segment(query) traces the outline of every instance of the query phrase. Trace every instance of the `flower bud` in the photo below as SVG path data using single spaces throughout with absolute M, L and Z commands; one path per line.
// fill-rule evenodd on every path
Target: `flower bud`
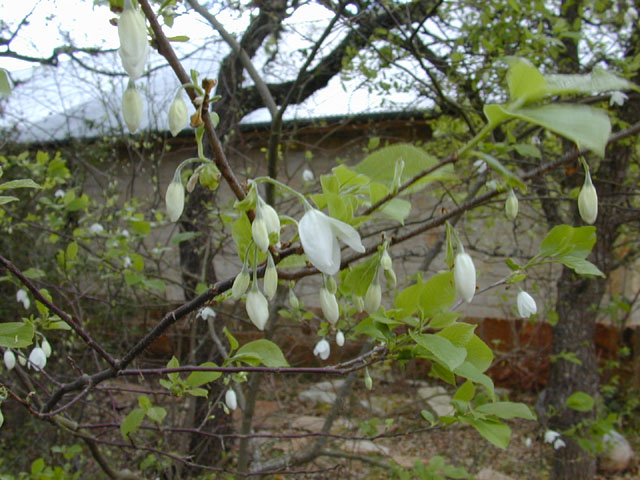
M 270 238 L 273 237 L 273 243 L 279 242 L 280 234 L 280 221 L 278 215 L 276 211 L 272 206 L 262 202 L 262 205 L 260 206 L 261 214 L 265 222 L 267 232 Z
M 176 222 L 180 217 L 184 208 L 184 202 L 185 192 L 178 171 L 177 173 L 167 189 L 165 197 L 165 201 L 167 213 L 171 222 Z
M 123 11 L 118 20 L 118 34 L 120 42 L 119 55 L 120 55 L 123 67 L 133 81 L 138 78 L 143 74 L 149 48 L 149 44 L 147 40 L 147 33 L 144 16 L 134 8 L 131 0 L 125 0 Z
M 343 332 L 340 330 L 338 330 L 336 334 L 336 344 L 340 347 L 342 347 L 343 346 L 345 342 L 345 338 Z
M 225 403 L 230 410 L 236 410 L 238 405 L 237 404 L 237 399 L 235 391 L 231 388 L 229 388 L 225 394 Z
M 36 371 L 40 371 L 45 367 L 46 363 L 46 357 L 45 353 L 41 347 L 35 347 L 31 352 L 29 356 L 28 363 L 28 368 L 32 368 Z
M 584 183 L 578 198 L 578 207 L 580 215 L 584 222 L 588 224 L 592 224 L 596 221 L 598 210 L 598 199 L 596 190 L 592 183 L 590 174 L 587 170 Z
M 24 367 L 26 364 L 27 363 L 26 358 L 24 355 L 19 354 L 17 357 L 18 361 L 19 364 Z
M 365 387 L 368 389 L 366 390 L 371 390 L 373 385 L 372 377 L 371 377 L 369 373 L 368 368 L 366 368 L 365 371 L 365 375 L 364 379 Z
M 289 303 L 292 309 L 297 310 L 300 308 L 299 300 L 298 299 L 293 290 L 293 288 L 290 288 L 289 293 Z
M 520 291 L 517 297 L 517 307 L 519 315 L 523 318 L 529 318 L 532 314 L 536 314 L 537 310 L 537 306 L 535 300 L 528 293 L 524 291 Z
M 12 370 L 15 366 L 16 362 L 16 358 L 14 353 L 9 349 L 6 349 L 3 356 L 4 362 L 5 365 L 8 370 Z
M 518 211 L 518 200 L 515 194 L 511 188 L 505 203 L 505 212 L 508 219 L 513 220 L 516 218 Z
M 266 224 L 262 216 L 258 213 L 254 220 L 252 224 L 252 237 L 256 245 L 260 251 L 265 252 L 268 250 L 269 244 L 269 238 L 267 229 Z
M 46 339 L 43 339 L 42 343 L 41 341 L 41 347 L 47 358 L 49 358 L 50 357 L 52 353 L 52 349 L 49 343 Z
M 278 280 L 278 274 L 271 254 L 268 254 L 267 266 L 265 272 L 263 280 L 263 289 L 266 296 L 270 301 L 274 296 L 277 290 Z
M 122 99 L 122 110 L 124 119 L 127 126 L 131 133 L 134 133 L 140 125 L 143 113 L 143 100 L 133 81 L 130 81 L 126 90 L 124 91 Z
M 368 314 L 372 314 L 376 312 L 379 308 L 381 303 L 381 287 L 377 279 L 375 279 L 369 286 L 366 293 L 364 300 L 364 309 Z
M 392 268 L 392 260 L 386 249 L 385 249 L 382 254 L 380 261 L 380 264 L 384 270 L 391 270 Z
M 247 295 L 246 306 L 246 310 L 250 319 L 257 328 L 262 331 L 267 323 L 269 315 L 268 304 L 267 300 L 263 294 L 259 290 L 255 284 Z
M 187 182 L 186 189 L 186 191 L 190 193 L 194 190 L 196 185 L 198 182 L 200 175 L 200 173 L 201 172 L 197 171 L 192 174 Z
M 247 289 L 250 283 L 250 276 L 247 269 L 246 265 L 244 263 L 242 271 L 238 274 L 234 280 L 232 287 L 232 298 L 236 300 L 240 299 Z
M 327 278 L 326 276 L 325 286 L 329 292 L 329 293 L 334 294 L 337 292 L 337 284 L 335 280 L 332 276 L 328 276 Z
M 176 95 L 169 109 L 168 119 L 170 132 L 174 137 L 187 126 L 188 116 L 187 106 L 183 98 L 182 90 L 180 89 Z
M 385 269 L 384 271 L 384 275 L 388 285 L 395 287 L 397 283 L 397 280 L 396 275 L 393 269 Z
M 355 295 L 353 298 L 354 305 L 357 311 L 360 312 L 364 311 L 364 300 L 361 296 Z
M 476 285 L 476 274 L 474 265 L 472 259 L 466 252 L 462 251 L 456 255 L 455 259 L 454 274 L 454 279 L 457 292 L 467 303 L 471 302 L 475 293 Z
M 322 338 L 316 345 L 313 351 L 314 356 L 318 356 L 323 360 L 327 360 L 330 355 L 330 345 L 326 339 Z
M 326 288 L 322 287 L 320 290 L 320 302 L 324 317 L 332 324 L 334 324 L 338 321 L 339 317 L 339 307 L 337 301 L 336 296 L 328 291 Z

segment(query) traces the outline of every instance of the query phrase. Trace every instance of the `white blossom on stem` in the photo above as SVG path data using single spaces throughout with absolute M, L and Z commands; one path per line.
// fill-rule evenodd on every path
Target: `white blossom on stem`
M 470 256 L 466 252 L 462 251 L 455 256 L 454 275 L 454 279 L 457 292 L 467 303 L 471 302 L 475 293 L 476 285 L 476 274 L 473 262 Z
M 316 356 L 323 360 L 327 360 L 330 355 L 330 345 L 327 340 L 323 338 L 316 345 L 313 351 L 314 356 Z
M 528 318 L 532 315 L 537 314 L 537 306 L 535 301 L 531 295 L 524 291 L 520 291 L 517 297 L 517 307 L 520 317 L 524 318 Z
M 32 368 L 37 371 L 43 370 L 46 364 L 47 360 L 46 355 L 42 348 L 36 346 L 31 352 L 28 359 L 28 368 Z
M 139 78 L 143 73 L 149 49 L 149 43 L 147 39 L 147 31 L 144 16 L 138 11 L 135 8 L 130 0 L 125 0 L 123 11 L 118 20 L 118 34 L 120 42 L 119 54 L 122 62 L 123 67 L 132 80 Z

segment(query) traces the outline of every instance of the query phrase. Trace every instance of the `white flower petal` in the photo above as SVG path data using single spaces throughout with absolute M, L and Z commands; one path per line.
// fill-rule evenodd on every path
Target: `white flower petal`
M 535 300 L 528 293 L 524 291 L 520 291 L 517 297 L 517 307 L 519 315 L 523 318 L 528 318 L 532 315 L 537 313 L 537 306 Z
M 366 250 L 362 243 L 359 233 L 351 225 L 336 219 L 329 217 L 327 217 L 331 225 L 331 227 L 336 237 L 346 244 L 352 249 L 357 252 L 362 253 Z
M 165 201 L 167 213 L 171 222 L 176 222 L 180 217 L 184 209 L 185 193 L 184 188 L 181 182 L 173 180 L 168 187 L 165 196 Z
M 46 364 L 46 357 L 45 353 L 41 347 L 35 347 L 31 352 L 28 359 L 28 367 L 38 371 L 42 370 Z
M 309 260 L 312 265 L 325 274 L 332 275 L 338 272 L 340 265 L 340 253 L 337 241 L 329 223 L 328 217 L 318 210 L 313 209 L 306 212 L 299 223 L 299 234 L 303 249 Z
M 327 360 L 330 355 L 330 345 L 326 339 L 322 338 L 316 345 L 313 352 L 314 356 L 319 356 L 323 360 Z
M 455 258 L 454 275 L 454 279 L 457 292 L 467 303 L 471 302 L 475 293 L 476 285 L 476 274 L 473 262 L 470 256 L 465 251 L 457 254 Z
M 12 370 L 15 366 L 16 362 L 16 358 L 14 353 L 9 349 L 6 349 L 4 353 L 3 359 L 6 367 L 8 370 Z
M 237 399 L 236 394 L 234 390 L 230 388 L 231 389 L 228 389 L 225 395 L 225 403 L 230 410 L 236 410 L 237 408 Z
M 266 324 L 269 316 L 268 304 L 267 300 L 257 287 L 253 287 L 247 295 L 246 306 L 247 313 L 253 324 L 260 330 L 264 330 Z
M 125 0 L 124 5 L 124 9 L 118 20 L 118 33 L 120 41 L 119 53 L 125 70 L 133 80 L 139 78 L 143 73 L 149 49 L 149 43 L 147 39 L 147 31 L 144 16 L 134 8 L 130 0 Z

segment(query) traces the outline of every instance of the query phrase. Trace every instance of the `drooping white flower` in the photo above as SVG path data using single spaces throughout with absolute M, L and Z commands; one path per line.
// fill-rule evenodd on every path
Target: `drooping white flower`
M 99 223 L 95 222 L 97 223 L 93 223 L 89 228 L 89 232 L 94 235 L 98 235 L 102 233 L 104 231 L 104 227 Z
M 471 302 L 475 293 L 476 285 L 476 274 L 474 265 L 472 259 L 466 252 L 462 251 L 456 255 L 455 259 L 454 274 L 454 279 L 457 292 L 467 303 Z
M 330 345 L 328 341 L 323 338 L 316 345 L 313 351 L 314 356 L 316 356 L 323 360 L 327 360 L 330 355 Z
M 204 320 L 207 321 L 209 318 L 214 319 L 216 318 L 216 312 L 209 306 L 205 307 L 199 311 L 198 316 Z
M 526 437 L 524 441 L 525 447 L 530 448 L 532 445 L 532 439 L 530 437 Z
M 138 129 L 142 120 L 143 112 L 143 100 L 133 81 L 129 81 L 128 87 L 124 92 L 122 98 L 122 111 L 125 122 L 130 132 L 133 133 Z
M 302 173 L 302 178 L 304 182 L 312 182 L 314 179 L 315 178 L 313 172 L 309 169 L 304 169 Z
M 16 294 L 16 301 L 23 304 L 24 310 L 28 310 L 30 306 L 30 300 L 27 293 L 24 289 L 19 289 Z
M 268 320 L 269 314 L 267 298 L 260 292 L 255 283 L 247 295 L 246 304 L 246 310 L 249 317 L 252 322 L 259 330 L 263 330 Z
M 275 235 L 275 242 L 279 242 L 280 226 L 280 220 L 278 215 L 275 209 L 270 205 L 265 202 L 258 202 L 261 203 L 260 208 L 262 216 L 264 219 L 267 230 L 267 232 L 270 236 Z
M 25 356 L 21 354 L 20 353 L 17 357 L 18 363 L 22 366 L 24 367 L 26 365 L 27 361 Z
M 392 260 L 387 250 L 385 249 L 381 255 L 380 264 L 384 270 L 390 270 L 393 268 L 392 264 Z
M 616 105 L 621 106 L 623 106 L 625 101 L 629 98 L 628 97 L 627 95 L 620 91 L 615 91 L 611 93 L 609 102 L 610 106 Z
M 49 358 L 50 357 L 52 353 L 52 349 L 50 344 L 49 343 L 46 339 L 43 339 L 41 343 L 41 347 L 47 358 Z
M 128 230 L 124 229 L 121 231 L 121 235 L 126 238 L 129 238 L 130 236 L 130 232 L 129 234 Z
M 168 215 L 171 222 L 176 222 L 180 217 L 184 208 L 185 192 L 179 174 L 176 174 L 169 185 L 165 195 L 165 204 Z
M 340 347 L 342 347 L 343 346 L 345 342 L 345 338 L 343 332 L 340 330 L 338 330 L 336 334 L 336 344 Z
M 524 291 L 520 291 L 517 297 L 517 307 L 519 315 L 523 318 L 528 318 L 532 315 L 537 313 L 537 306 L 535 301 L 531 295 Z
M 187 126 L 188 119 L 188 112 L 186 103 L 183 97 L 182 88 L 177 93 L 169 109 L 168 120 L 170 132 L 174 137 Z
M 580 192 L 578 199 L 578 209 L 581 217 L 585 223 L 592 224 L 596 221 L 598 210 L 598 199 L 596 190 L 592 183 L 590 174 L 587 170 L 585 177 L 585 180 Z
M 334 324 L 338 321 L 339 317 L 339 308 L 337 300 L 335 294 L 332 294 L 327 288 L 323 287 L 319 291 L 321 309 L 322 309 L 324 317 L 332 324 Z
M 547 443 L 554 443 L 556 439 L 560 438 L 560 433 L 557 432 L 552 430 L 547 430 L 544 435 L 544 442 Z
M 508 219 L 513 220 L 517 217 L 518 211 L 518 199 L 515 194 L 511 188 L 507 197 L 505 204 L 505 212 Z
M 29 356 L 27 364 L 28 368 L 32 368 L 37 371 L 41 370 L 45 367 L 47 360 L 46 354 L 41 347 L 35 347 L 31 352 Z
M 238 405 L 237 404 L 237 399 L 235 391 L 231 388 L 229 388 L 225 394 L 225 403 L 230 410 L 236 410 Z
M 316 209 L 310 209 L 303 216 L 299 223 L 299 234 L 303 249 L 312 265 L 322 272 L 328 275 L 335 275 L 340 270 L 341 256 L 338 238 L 354 250 L 361 253 L 365 251 L 358 232 L 351 226 L 343 222 L 328 216 Z
M 126 268 L 124 269 L 131 267 L 133 264 L 131 259 L 129 256 L 125 256 L 123 262 L 123 268 Z
M 58 198 L 64 198 L 66 194 L 64 190 L 60 189 L 57 189 L 54 194 L 54 198 L 60 199 Z
M 9 349 L 7 348 L 4 353 L 3 357 L 4 363 L 6 367 L 8 370 L 12 370 L 15 366 L 16 362 L 16 358 L 14 353 Z
M 123 11 L 118 20 L 118 32 L 120 43 L 119 53 L 123 67 L 132 80 L 139 78 L 143 73 L 149 49 L 149 44 L 147 38 L 147 33 L 144 16 L 134 8 L 131 0 L 125 0 Z
M 374 313 L 379 309 L 381 302 L 381 287 L 378 281 L 374 280 L 369 286 L 365 295 L 364 302 L 364 310 L 370 315 Z
M 553 448 L 556 450 L 566 447 L 566 444 L 560 437 L 553 442 Z
M 480 159 L 477 160 L 473 162 L 473 166 L 477 169 L 478 173 L 480 174 L 484 173 L 487 169 L 487 165 L 485 161 Z

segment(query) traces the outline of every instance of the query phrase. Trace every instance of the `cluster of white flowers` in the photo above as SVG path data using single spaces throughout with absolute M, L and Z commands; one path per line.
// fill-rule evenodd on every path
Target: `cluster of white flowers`
M 566 443 L 561 439 L 561 435 L 557 432 L 552 430 L 548 430 L 545 432 L 544 439 L 545 443 L 550 443 L 556 451 L 561 448 L 566 447 Z

